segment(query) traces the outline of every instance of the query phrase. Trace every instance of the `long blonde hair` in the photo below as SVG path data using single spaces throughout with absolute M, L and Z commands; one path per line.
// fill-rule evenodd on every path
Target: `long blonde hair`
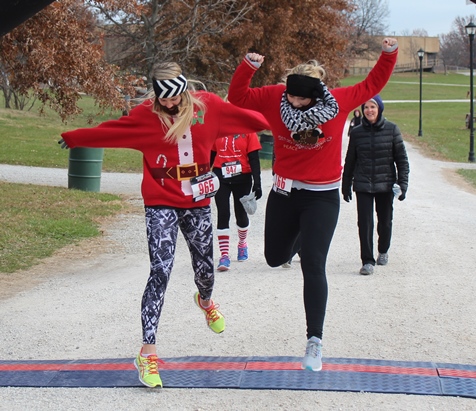
M 192 124 L 192 120 L 194 116 L 194 107 L 201 111 L 205 112 L 206 108 L 205 104 L 198 98 L 193 95 L 189 90 L 193 81 L 188 80 L 188 85 L 189 89 L 185 90 L 181 95 L 181 101 L 178 107 L 179 111 L 173 123 L 170 119 L 170 116 L 164 111 L 153 91 L 149 93 L 153 101 L 153 112 L 158 115 L 163 125 L 167 130 L 165 137 L 165 141 L 172 143 L 177 143 L 179 139 L 183 136 L 188 127 Z M 181 68 L 177 63 L 171 62 L 166 62 L 157 64 L 153 69 L 152 76 L 158 80 L 163 80 L 175 78 L 182 74 Z M 195 91 L 194 86 L 191 91 Z
M 306 63 L 300 64 L 292 68 L 286 70 L 285 74 L 281 80 L 284 83 L 286 83 L 287 76 L 294 74 L 302 75 L 310 77 L 318 78 L 322 80 L 326 77 L 326 73 L 323 67 L 315 60 L 310 60 Z

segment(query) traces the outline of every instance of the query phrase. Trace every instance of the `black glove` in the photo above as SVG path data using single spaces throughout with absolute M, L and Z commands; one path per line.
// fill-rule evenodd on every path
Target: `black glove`
M 343 198 L 346 202 L 350 202 L 352 199 L 352 193 L 350 192 L 347 194 L 343 194 Z
M 402 192 L 398 198 L 399 201 L 403 201 L 406 197 L 406 190 L 401 189 L 403 190 L 401 190 Z
M 58 142 L 58 144 L 60 144 L 62 149 L 69 149 L 69 147 L 66 142 L 65 142 L 63 138 L 61 138 Z
M 255 194 L 256 200 L 259 200 L 262 196 L 262 190 L 260 186 L 258 185 L 254 185 L 252 190 Z

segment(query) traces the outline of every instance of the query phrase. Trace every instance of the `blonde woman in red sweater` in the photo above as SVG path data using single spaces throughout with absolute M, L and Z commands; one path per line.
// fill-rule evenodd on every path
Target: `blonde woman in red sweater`
M 257 53 L 249 53 L 237 68 L 231 81 L 228 96 L 230 102 L 240 107 L 254 110 L 262 113 L 270 125 L 274 140 L 275 161 L 274 166 L 274 184 L 267 201 L 265 224 L 265 258 L 270 267 L 277 267 L 287 262 L 298 249 L 296 241 L 299 237 L 301 264 L 304 282 L 303 294 L 307 327 L 307 343 L 305 355 L 302 362 L 302 368 L 317 371 L 322 370 L 322 339 L 328 292 L 326 273 L 326 259 L 337 221 L 340 207 L 339 190 L 342 168 L 342 140 L 345 123 L 350 112 L 381 91 L 391 76 L 397 57 L 397 40 L 385 37 L 382 44 L 382 53 L 378 61 L 365 80 L 353 86 L 328 90 L 322 82 L 325 73 L 315 60 L 295 67 L 287 72 L 281 84 L 250 88 L 250 83 L 254 74 L 264 62 L 264 56 Z M 333 105 L 329 95 L 337 102 L 338 113 L 332 112 Z
M 189 91 L 189 83 L 177 63 L 163 63 L 156 67 L 153 74 L 153 91 L 144 102 L 130 111 L 129 115 L 116 120 L 107 121 L 94 128 L 85 128 L 63 133 L 60 142 L 65 147 L 131 148 L 143 153 L 143 170 L 142 195 L 144 200 L 150 263 L 150 272 L 143 296 L 141 310 L 143 345 L 134 362 L 141 382 L 148 387 L 163 387 L 158 369 L 159 361 L 156 350 L 156 335 L 167 286 L 173 265 L 179 228 L 184 236 L 190 251 L 197 290 L 193 299 L 205 316 L 208 327 L 217 334 L 225 330 L 225 319 L 211 298 L 214 282 L 213 235 L 210 199 L 220 187 L 217 176 L 210 172 L 210 153 L 216 139 L 235 133 L 249 133 L 268 129 L 269 125 L 260 114 L 231 105 L 212 93 Z

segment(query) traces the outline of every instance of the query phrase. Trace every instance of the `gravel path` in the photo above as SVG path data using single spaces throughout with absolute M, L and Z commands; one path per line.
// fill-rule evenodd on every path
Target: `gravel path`
M 364 358 L 400 361 L 428 361 L 476 365 L 475 245 L 476 225 L 476 193 L 458 178 L 452 170 L 475 165 L 445 163 L 423 157 L 416 148 L 407 143 L 411 169 L 409 190 L 405 202 L 395 202 L 393 239 L 388 267 L 377 267 L 373 276 L 358 275 L 360 265 L 355 202 L 341 204 L 340 218 L 328 259 L 329 299 L 324 338 L 324 357 Z M 67 247 L 45 262 L 18 276 L 19 281 L 8 285 L 13 292 L 0 300 L 0 359 L 37 360 L 128 358 L 135 356 L 141 344 L 140 301 L 148 274 L 148 259 L 140 194 L 140 174 L 102 174 L 101 191 L 125 194 L 136 211 L 119 217 L 104 226 L 105 238 L 88 241 L 78 247 Z M 252 220 L 249 240 L 250 260 L 243 263 L 233 262 L 230 272 L 217 274 L 214 298 L 220 303 L 227 320 L 226 332 L 214 336 L 207 328 L 193 302 L 194 285 L 188 252 L 181 237 L 159 330 L 158 343 L 159 357 L 175 357 L 189 355 L 234 356 L 256 355 L 269 356 L 301 356 L 305 347 L 305 328 L 302 301 L 302 279 L 297 260 L 290 269 L 269 268 L 264 261 L 262 238 L 265 202 L 262 198 Z M 359 410 L 476 410 L 476 400 L 451 397 L 312 391 L 223 390 L 205 389 L 136 389 L 0 388 L 0 410 L 151 410 L 155 409 L 200 410 L 324 409 Z M 0 181 L 67 186 L 67 171 L 0 165 Z M 271 174 L 267 170 L 263 174 L 263 192 L 271 187 Z M 233 230 L 232 247 L 238 240 Z

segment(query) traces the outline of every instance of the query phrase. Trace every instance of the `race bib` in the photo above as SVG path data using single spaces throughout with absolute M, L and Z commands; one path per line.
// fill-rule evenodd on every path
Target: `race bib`
M 291 193 L 291 191 L 293 180 L 282 177 L 276 174 L 273 177 L 273 190 L 279 194 L 289 197 Z
M 218 177 L 211 171 L 207 173 L 196 177 L 194 177 L 189 180 L 191 185 L 193 198 L 194 202 L 200 201 L 206 198 L 213 197 L 218 190 L 220 185 Z
M 222 171 L 223 178 L 229 178 L 238 175 L 242 173 L 242 166 L 240 162 L 239 161 L 236 161 L 232 162 L 227 162 L 223 164 L 221 169 Z

